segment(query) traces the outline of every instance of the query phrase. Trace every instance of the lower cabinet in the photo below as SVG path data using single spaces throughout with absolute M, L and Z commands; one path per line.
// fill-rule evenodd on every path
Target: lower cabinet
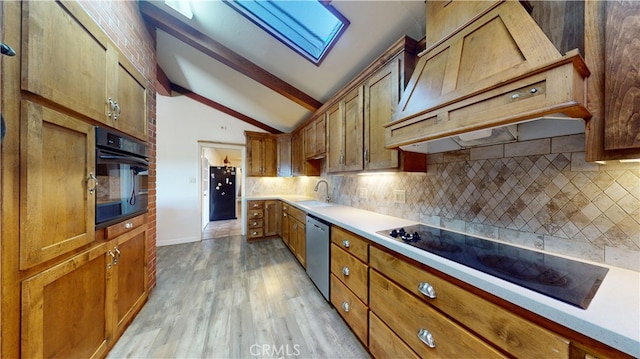
M 283 241 L 289 248 L 300 263 L 306 268 L 306 212 L 303 211 L 290 205 L 285 202 L 281 202 L 280 206 L 281 208 L 281 237 Z
M 105 229 L 105 241 L 27 279 L 22 282 L 22 304 L 21 315 L 22 357 L 39 357 L 83 358 L 103 357 L 124 331 L 126 327 L 144 304 L 148 296 L 146 251 L 147 231 L 145 217 L 141 216 Z
M 278 233 L 278 228 L 280 227 L 279 204 L 279 200 L 249 200 L 247 203 L 247 240 L 276 236 Z
M 75 358 L 103 357 L 107 353 L 110 325 L 107 316 L 108 312 L 107 281 L 108 272 L 107 265 L 110 261 L 107 254 L 107 243 L 85 251 L 22 282 L 22 309 L 21 314 L 22 330 L 22 356 L 26 358 L 40 358 L 44 357 Z
M 364 239 L 337 226 L 332 226 L 330 251 L 331 255 L 330 264 L 330 294 L 331 302 L 341 316 L 365 346 L 369 346 L 369 325 L 368 321 L 369 311 L 369 288 L 368 243 Z

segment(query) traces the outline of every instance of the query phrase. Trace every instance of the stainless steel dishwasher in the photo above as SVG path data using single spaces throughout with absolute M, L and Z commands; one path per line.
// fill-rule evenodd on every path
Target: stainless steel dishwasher
M 307 214 L 306 221 L 306 271 L 309 276 L 326 300 L 329 301 L 329 256 L 330 234 L 330 225 L 322 220 Z

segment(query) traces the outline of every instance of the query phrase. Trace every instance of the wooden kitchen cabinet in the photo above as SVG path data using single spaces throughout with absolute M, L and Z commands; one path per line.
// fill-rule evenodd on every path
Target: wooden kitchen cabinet
M 112 342 L 118 339 L 146 301 L 148 294 L 147 269 L 147 235 L 146 214 L 106 228 L 106 235 L 108 242 L 107 249 L 108 259 L 107 294 L 108 314 L 110 333 L 109 337 Z
M 22 299 L 21 320 L 22 324 L 21 345 L 22 358 L 49 358 L 53 357 L 70 358 L 104 357 L 107 352 L 109 333 L 109 325 L 107 315 L 107 266 L 109 262 L 106 251 L 107 243 L 102 243 L 38 274 L 22 282 Z
M 22 89 L 33 93 L 81 114 L 143 140 L 147 140 L 146 89 L 146 82 L 143 76 L 121 55 L 103 32 L 96 29 L 87 30 L 86 26 L 92 22 L 84 12 L 78 3 L 72 2 L 23 2 L 24 42 L 26 46 L 22 60 L 23 64 Z
M 247 203 L 247 240 L 276 236 L 280 225 L 279 209 L 279 201 L 275 200 L 249 200 Z
M 330 251 L 331 255 L 330 264 L 331 278 L 330 282 L 331 288 L 330 294 L 331 302 L 364 345 L 368 347 L 369 339 L 368 312 L 369 292 L 368 242 L 363 238 L 341 228 L 337 226 L 332 226 Z
M 22 201 L 20 224 L 20 269 L 27 269 L 93 242 L 95 238 L 95 196 L 94 189 L 97 184 L 95 176 L 95 136 L 93 126 L 87 123 L 39 104 L 24 100 L 22 104 L 21 139 L 21 164 L 24 175 L 20 194 Z
M 283 240 L 289 247 L 291 251 L 304 268 L 306 265 L 306 213 L 303 211 L 290 205 L 283 203 L 282 215 L 283 221 L 282 225 L 284 226 L 286 221 L 286 229 L 283 228 Z
M 245 131 L 246 141 L 247 165 L 247 169 L 246 176 L 275 177 L 277 173 L 277 140 L 272 134 Z
M 586 161 L 602 161 L 640 158 L 640 101 L 640 79 L 634 66 L 634 60 L 640 56 L 640 49 L 637 45 L 637 35 L 640 30 L 640 3 L 633 1 L 587 1 L 585 5 L 585 60 L 592 74 L 587 83 L 588 108 L 593 116 L 588 122 L 585 130 L 586 144 Z
M 112 60 L 117 64 L 114 89 L 110 91 L 112 98 L 107 100 L 108 112 L 110 115 L 110 120 L 109 124 L 120 131 L 145 141 L 147 140 L 147 123 L 146 82 L 143 76 L 120 54 L 117 60 Z
M 288 209 L 289 205 L 285 202 L 281 202 L 280 205 L 281 210 L 280 213 L 280 236 L 283 242 L 289 247 L 290 245 L 289 224 L 289 220 Z
M 525 319 L 458 286 L 426 269 L 420 267 L 375 247 L 370 247 L 370 264 L 372 269 L 370 277 L 374 278 L 374 272 L 382 274 L 402 287 L 391 286 L 377 275 L 370 285 L 370 305 L 373 312 L 402 337 L 401 331 L 408 330 L 394 327 L 390 320 L 396 316 L 395 309 L 388 307 L 391 303 L 388 298 L 397 297 L 405 303 L 409 301 L 417 303 L 422 302 L 437 309 L 438 313 L 443 313 L 488 341 L 488 345 L 495 346 L 516 357 L 568 358 L 569 352 L 569 340 Z M 476 338 L 468 342 L 464 333 L 457 337 L 445 333 L 440 340 L 434 333 L 437 348 L 441 347 L 439 342 L 443 341 L 464 347 L 463 343 L 453 342 L 457 339 L 467 343 L 476 342 Z M 435 298 L 431 298 L 418 289 L 423 285 L 427 285 L 434 289 Z M 460 327 L 456 332 L 468 330 Z M 418 354 L 423 354 L 414 347 Z M 413 347 L 409 341 L 406 342 Z
M 325 157 L 326 147 L 326 124 L 324 115 L 323 114 L 304 128 L 304 147 L 305 159 L 316 159 Z
M 292 168 L 293 176 L 319 176 L 321 173 L 321 160 L 316 159 L 314 160 L 306 160 L 304 153 L 304 137 L 305 131 L 303 130 L 292 133 Z
M 278 134 L 277 137 L 277 177 L 290 177 L 293 175 L 292 166 L 292 138 L 291 134 Z
M 370 271 L 370 309 L 421 357 L 464 358 L 504 358 L 507 357 L 467 330 L 410 294 L 401 287 L 390 281 L 376 271 Z
M 357 78 L 356 85 L 336 100 L 335 104 L 326 110 L 327 126 L 327 172 L 332 173 L 353 171 L 389 169 L 403 171 L 426 171 L 426 154 L 412 154 L 397 150 L 390 150 L 385 148 L 386 139 L 384 126 L 390 122 L 414 66 L 416 42 L 405 36 L 393 46 Z
M 363 167 L 363 143 L 362 139 L 363 131 L 363 101 L 362 88 L 358 87 L 348 93 L 337 103 L 327 110 L 327 128 L 329 143 L 327 151 L 328 155 L 327 172 L 330 173 L 361 170 Z

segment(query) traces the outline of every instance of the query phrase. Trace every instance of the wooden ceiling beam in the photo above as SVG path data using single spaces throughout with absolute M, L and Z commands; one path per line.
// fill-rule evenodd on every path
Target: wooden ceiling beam
M 156 92 L 161 95 L 166 96 L 171 96 L 171 85 L 170 81 L 160 66 L 156 63 Z
M 251 117 L 245 115 L 221 104 L 182 87 L 171 82 L 171 90 L 177 93 L 179 93 L 205 105 L 252 125 L 262 129 L 270 133 L 275 134 L 283 133 L 281 131 L 265 124 Z
M 322 103 L 258 66 L 225 46 L 179 20 L 146 1 L 139 1 L 139 7 L 140 11 L 146 21 L 207 55 L 241 73 L 256 81 L 303 107 L 313 112 L 320 108 Z

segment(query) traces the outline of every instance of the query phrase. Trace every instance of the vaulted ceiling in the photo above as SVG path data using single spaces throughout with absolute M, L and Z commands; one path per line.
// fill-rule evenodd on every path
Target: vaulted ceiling
M 340 0 L 329 3 L 350 21 L 350 25 L 320 66 L 316 66 L 274 38 L 221 1 L 190 1 L 194 15 L 192 19 L 187 19 L 161 1 L 139 1 L 140 10 L 147 21 L 157 29 L 157 59 L 159 68 L 166 77 L 162 82 L 169 83 L 174 95 L 185 95 L 261 128 L 268 132 L 290 132 L 302 123 L 320 106 L 400 38 L 407 35 L 419 41 L 425 34 L 425 0 L 411 1 Z

